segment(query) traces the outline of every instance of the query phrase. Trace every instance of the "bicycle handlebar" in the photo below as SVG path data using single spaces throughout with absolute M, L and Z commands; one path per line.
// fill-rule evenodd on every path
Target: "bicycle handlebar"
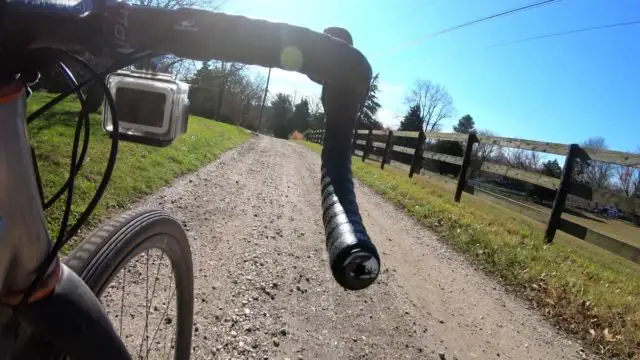
M 31 10 L 27 7 L 16 7 L 11 19 L 16 26 L 10 29 L 31 41 L 28 45 L 32 47 L 43 46 L 98 52 L 106 49 L 110 55 L 125 55 L 144 50 L 160 53 L 170 53 L 179 57 L 200 60 L 212 59 L 293 70 L 307 75 L 312 80 L 323 84 L 322 97 L 326 118 L 325 145 L 322 152 L 322 195 L 323 218 L 332 273 L 339 284 L 348 289 L 362 289 L 373 283 L 378 276 L 380 264 L 379 256 L 365 229 L 357 206 L 351 170 L 351 145 L 358 112 L 368 92 L 371 75 L 371 68 L 366 58 L 352 46 L 349 33 L 333 27 L 324 31 L 330 34 L 316 32 L 297 26 L 195 9 L 168 9 L 132 6 L 122 3 L 117 3 L 93 13 L 81 16 Z

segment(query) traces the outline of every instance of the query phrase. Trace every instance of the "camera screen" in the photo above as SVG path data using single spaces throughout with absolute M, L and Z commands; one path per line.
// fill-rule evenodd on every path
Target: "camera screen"
M 116 112 L 119 121 L 159 128 L 163 126 L 166 97 L 163 93 L 154 92 L 128 88 L 121 87 L 116 90 L 115 104 L 116 102 Z

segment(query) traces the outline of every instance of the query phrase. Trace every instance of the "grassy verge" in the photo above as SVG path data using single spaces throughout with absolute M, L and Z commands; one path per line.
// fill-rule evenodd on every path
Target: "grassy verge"
M 423 177 L 408 178 L 406 172 L 387 167 L 383 172 L 379 168 L 379 163 L 371 162 L 363 163 L 354 156 L 353 171 L 359 180 L 386 198 L 405 209 L 407 213 L 440 235 L 441 239 L 465 255 L 485 271 L 499 277 L 509 287 L 532 302 L 553 323 L 584 340 L 595 350 L 609 358 L 615 357 L 634 359 L 640 352 L 640 267 L 578 240 L 560 233 L 554 245 L 544 246 L 543 235 L 544 229 L 538 223 L 480 197 L 464 194 L 460 205 L 453 202 L 452 186 Z M 318 153 L 322 147 L 318 145 L 307 142 L 303 143 Z
M 169 147 L 157 148 L 120 141 L 118 160 L 109 186 L 101 202 L 90 219 L 91 223 L 95 224 L 111 214 L 116 210 L 125 207 L 138 199 L 168 184 L 175 178 L 195 170 L 219 157 L 223 152 L 236 146 L 251 137 L 251 133 L 241 128 L 197 117 L 191 117 L 189 121 L 188 132 L 179 138 Z M 55 107 L 29 126 L 30 140 L 36 152 L 44 189 L 45 198 L 49 198 L 65 183 L 69 172 L 72 140 L 79 106 L 75 100 L 68 100 Z M 76 179 L 72 212 L 72 222 L 83 211 L 93 195 L 105 169 L 111 143 L 101 125 L 101 115 L 91 115 L 91 137 L 87 159 Z M 50 232 L 57 233 L 64 208 L 65 195 L 45 213 Z M 36 93 L 28 102 L 28 111 L 32 112 L 54 96 L 43 93 Z

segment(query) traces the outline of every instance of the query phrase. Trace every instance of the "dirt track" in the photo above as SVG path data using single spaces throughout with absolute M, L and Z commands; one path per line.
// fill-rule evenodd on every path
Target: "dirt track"
M 334 282 L 328 269 L 321 220 L 318 155 L 300 145 L 266 137 L 256 137 L 200 171 L 184 178 L 138 205 L 164 208 L 183 221 L 189 235 L 194 256 L 195 292 L 194 359 L 440 359 L 583 359 L 579 345 L 557 332 L 522 302 L 505 293 L 498 283 L 476 271 L 459 256 L 437 241 L 434 236 L 366 188 L 358 186 L 358 198 L 366 226 L 381 252 L 383 272 L 375 285 L 361 292 L 345 292 Z

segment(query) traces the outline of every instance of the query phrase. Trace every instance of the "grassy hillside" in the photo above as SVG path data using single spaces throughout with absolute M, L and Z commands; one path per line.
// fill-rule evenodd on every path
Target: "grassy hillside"
M 377 162 L 364 163 L 354 156 L 353 171 L 359 180 L 386 198 L 405 209 L 408 214 L 440 235 L 441 239 L 465 255 L 485 271 L 495 275 L 521 296 L 530 300 L 545 316 L 565 330 L 583 339 L 608 358 L 618 357 L 634 359 L 639 355 L 640 338 L 640 267 L 567 235 L 559 232 L 553 245 L 547 247 L 543 241 L 544 229 L 539 223 L 479 196 L 464 194 L 460 204 L 453 203 L 453 185 L 419 176 L 409 179 L 405 171 L 387 167 L 382 172 Z M 318 144 L 304 143 L 318 153 L 321 148 Z
M 118 160 L 109 186 L 103 199 L 91 218 L 91 222 L 95 224 L 117 210 L 127 206 L 136 200 L 168 184 L 175 178 L 195 170 L 219 157 L 224 152 L 238 145 L 251 137 L 251 133 L 245 129 L 197 117 L 191 117 L 189 121 L 188 132 L 167 148 L 157 148 L 120 141 Z M 29 126 L 29 138 L 36 151 L 46 199 L 50 198 L 66 181 L 70 165 L 71 147 L 79 106 L 75 99 L 70 99 L 55 107 Z M 83 211 L 93 195 L 104 171 L 110 148 L 110 140 L 102 128 L 100 115 L 91 115 L 91 139 L 87 159 L 80 173 L 76 178 L 72 222 Z M 62 216 L 65 195 L 45 213 L 50 232 L 56 233 Z M 36 93 L 28 100 L 28 111 L 32 112 L 54 96 L 44 93 Z

